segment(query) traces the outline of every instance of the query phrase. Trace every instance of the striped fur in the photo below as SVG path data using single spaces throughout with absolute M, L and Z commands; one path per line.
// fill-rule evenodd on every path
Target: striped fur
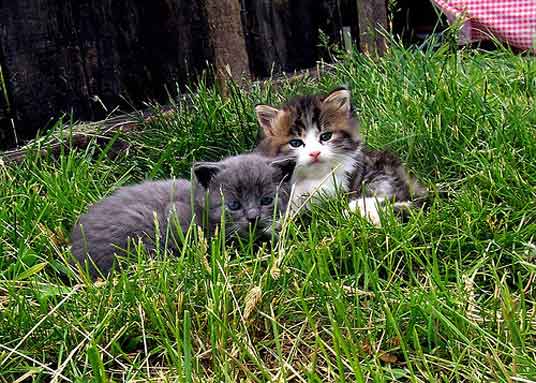
M 312 195 L 319 193 L 331 195 L 338 191 L 349 193 L 351 201 L 350 209 L 357 210 L 375 224 L 379 224 L 378 208 L 383 202 L 389 200 L 408 206 L 409 201 L 421 200 L 427 191 L 413 178 L 409 175 L 398 157 L 386 151 L 371 150 L 363 144 L 359 132 L 359 124 L 352 107 L 350 90 L 344 88 L 339 88 L 326 95 L 310 95 L 300 96 L 290 100 L 279 108 L 267 105 L 256 105 L 256 114 L 261 129 L 257 151 L 269 156 L 290 155 L 296 157 L 296 167 L 291 181 L 294 191 L 291 207 L 298 207 Z M 370 214 L 367 210 L 377 212 Z

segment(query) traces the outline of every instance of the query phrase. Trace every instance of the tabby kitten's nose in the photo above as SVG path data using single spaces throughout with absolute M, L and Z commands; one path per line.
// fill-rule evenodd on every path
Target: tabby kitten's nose
M 318 156 L 319 158 L 321 152 L 319 151 L 313 151 L 309 153 L 309 156 L 313 158 L 314 160 L 318 159 Z
M 249 222 L 250 223 L 254 224 L 259 218 L 259 213 L 258 209 L 256 209 L 252 208 L 254 209 L 249 209 L 247 212 L 247 218 Z

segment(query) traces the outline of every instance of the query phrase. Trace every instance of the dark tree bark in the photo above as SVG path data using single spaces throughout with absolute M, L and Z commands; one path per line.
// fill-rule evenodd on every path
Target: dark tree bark
M 386 0 L 358 0 L 359 30 L 359 38 L 361 52 L 383 55 L 386 49 L 386 43 L 385 39 L 378 31 L 382 29 L 386 32 L 388 29 Z
M 241 10 L 239 0 L 202 0 L 206 10 L 207 17 L 209 41 L 214 55 L 214 65 L 218 72 L 226 71 L 226 67 L 232 69 L 231 76 L 236 80 L 249 76 L 249 63 L 241 20 Z
M 141 0 L 0 0 L 0 64 L 3 68 L 12 105 L 11 115 L 14 119 L 21 139 L 30 138 L 49 121 L 62 113 L 72 113 L 76 119 L 91 120 L 103 118 L 116 106 L 128 107 L 139 106 L 141 101 L 153 99 L 165 102 L 168 90 L 172 95 L 176 93 L 176 82 L 187 84 L 211 60 L 212 54 L 208 42 L 206 20 L 198 2 L 175 0 L 155 0 L 150 2 Z M 6 146 L 6 142 L 0 142 L 0 147 Z
M 284 71 L 289 72 L 314 66 L 316 61 L 323 56 L 324 51 L 320 45 L 320 29 L 326 34 L 331 42 L 340 42 L 342 26 L 350 26 L 354 37 L 358 37 L 357 4 L 355 0 L 326 0 L 320 1 L 298 0 L 241 0 L 243 5 L 245 30 L 251 68 L 253 73 L 258 76 L 265 77 L 274 72 Z

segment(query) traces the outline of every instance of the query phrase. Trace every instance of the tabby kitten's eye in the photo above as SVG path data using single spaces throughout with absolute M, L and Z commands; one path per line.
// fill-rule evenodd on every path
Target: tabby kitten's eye
M 241 208 L 241 205 L 239 201 L 231 201 L 227 203 L 227 206 L 230 210 L 235 211 Z
M 262 204 L 260 205 L 266 206 L 272 204 L 273 200 L 274 200 L 272 196 L 266 196 L 262 198 L 260 202 Z
M 321 141 L 325 142 L 330 140 L 332 137 L 332 132 L 325 132 L 320 135 L 320 141 Z
M 289 141 L 289 145 L 292 147 L 297 148 L 304 145 L 304 142 L 300 139 L 293 139 Z

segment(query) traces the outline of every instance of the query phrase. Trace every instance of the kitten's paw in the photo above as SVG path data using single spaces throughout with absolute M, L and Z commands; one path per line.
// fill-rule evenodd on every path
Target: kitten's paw
M 375 198 L 360 198 L 355 200 L 350 201 L 349 206 L 349 210 L 352 212 L 357 212 L 359 213 L 375 226 L 379 227 L 381 226 L 380 213 L 379 215 L 378 205 L 379 201 Z

